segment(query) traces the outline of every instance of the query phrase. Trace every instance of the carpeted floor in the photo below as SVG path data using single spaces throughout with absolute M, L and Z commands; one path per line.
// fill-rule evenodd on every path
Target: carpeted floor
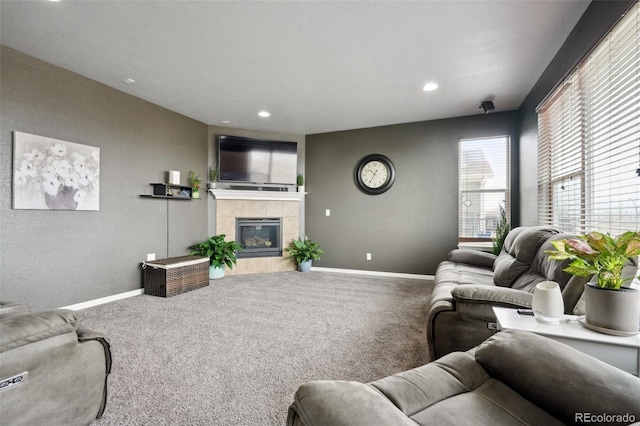
M 428 361 L 426 342 L 426 304 L 431 291 L 431 281 L 319 272 L 305 273 L 295 272 L 234 276 L 212 281 L 211 286 L 166 299 L 143 295 L 83 310 L 84 324 L 107 335 L 112 345 L 113 363 L 110 397 L 104 416 L 95 425 L 284 425 L 288 407 L 298 386 L 307 381 L 317 379 L 353 380 L 366 382 L 424 364 Z

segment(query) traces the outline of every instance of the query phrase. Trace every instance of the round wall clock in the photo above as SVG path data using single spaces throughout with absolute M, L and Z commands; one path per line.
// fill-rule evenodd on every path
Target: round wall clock
M 395 170 L 392 162 L 386 156 L 379 154 L 371 154 L 361 159 L 356 166 L 354 176 L 357 187 L 363 192 L 370 195 L 376 195 L 381 194 L 390 189 L 394 182 L 395 178 Z

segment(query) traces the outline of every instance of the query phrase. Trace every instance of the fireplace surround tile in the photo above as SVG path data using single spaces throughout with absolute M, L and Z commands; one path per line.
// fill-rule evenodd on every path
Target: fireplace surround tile
M 283 248 L 288 246 L 291 240 L 299 237 L 299 201 L 263 200 L 233 200 L 217 199 L 216 204 L 216 234 L 225 234 L 228 240 L 236 239 L 236 218 L 282 217 L 282 228 Z M 233 275 L 272 272 L 279 272 L 295 270 L 296 266 L 294 259 L 286 259 L 288 253 L 283 250 L 283 255 L 279 257 L 254 258 L 238 259 L 237 264 L 232 270 L 227 269 L 226 274 Z

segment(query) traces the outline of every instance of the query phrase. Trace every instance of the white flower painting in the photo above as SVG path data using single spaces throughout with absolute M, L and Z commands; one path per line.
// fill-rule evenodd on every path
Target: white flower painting
M 19 132 L 14 132 L 14 162 L 13 209 L 70 210 L 99 210 L 100 148 Z

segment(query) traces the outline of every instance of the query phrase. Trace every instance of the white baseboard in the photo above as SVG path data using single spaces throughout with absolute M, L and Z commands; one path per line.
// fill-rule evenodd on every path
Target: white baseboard
M 434 275 L 426 275 L 403 273 L 373 271 L 335 268 L 317 267 L 311 267 L 312 271 L 365 275 L 412 279 L 429 280 L 434 280 Z M 67 306 L 60 308 L 61 309 L 80 310 L 119 300 L 144 294 L 144 288 L 101 298 Z
M 106 297 L 105 297 L 84 302 L 76 304 L 63 307 L 61 309 L 79 310 L 88 308 L 106 303 L 123 299 L 143 294 L 145 289 L 139 289 Z
M 435 278 L 434 275 L 427 275 L 404 273 L 373 271 L 364 270 L 344 269 L 337 268 L 317 267 L 311 266 L 311 271 L 326 272 L 343 273 L 347 274 L 366 275 L 389 277 L 400 278 L 416 279 L 425 280 L 432 280 Z

